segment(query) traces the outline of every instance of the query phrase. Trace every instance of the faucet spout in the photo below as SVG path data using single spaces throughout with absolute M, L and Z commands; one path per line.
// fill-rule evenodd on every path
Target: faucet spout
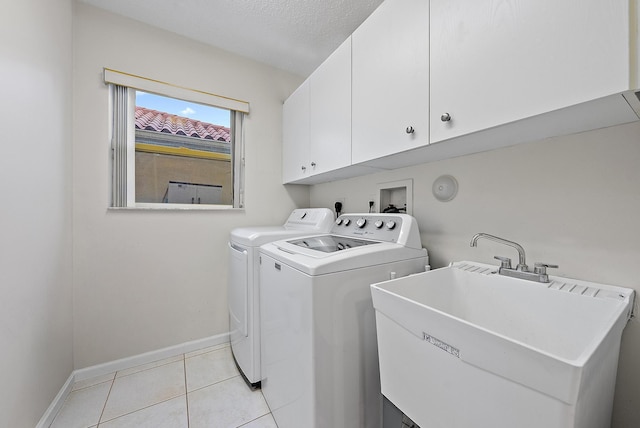
M 506 245 L 510 246 L 514 248 L 518 251 L 519 259 L 518 265 L 516 266 L 516 270 L 521 271 L 527 272 L 528 268 L 526 264 L 525 252 L 522 246 L 515 242 L 504 239 L 490 234 L 482 233 L 478 233 L 474 235 L 470 243 L 470 247 L 477 247 L 477 241 L 482 238 L 490 240 Z

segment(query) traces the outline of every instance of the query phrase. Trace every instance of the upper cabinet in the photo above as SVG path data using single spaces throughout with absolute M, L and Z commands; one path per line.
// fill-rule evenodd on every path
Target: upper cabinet
M 429 138 L 429 2 L 425 0 L 385 0 L 373 13 L 352 35 L 353 50 L 352 57 L 352 161 L 356 164 L 428 144 Z
M 310 141 L 309 154 L 311 173 L 316 174 L 322 173 L 351 165 L 351 38 L 349 38 L 309 77 L 310 111 Z
M 351 39 L 349 38 L 285 101 L 283 109 L 283 182 L 288 183 L 304 181 L 323 173 L 351 165 Z
M 430 142 L 436 142 L 449 139 L 587 102 L 637 87 L 637 70 L 632 61 L 637 53 L 637 46 L 629 25 L 638 17 L 630 16 L 630 2 L 626 0 L 603 1 L 599 0 L 509 0 L 505 1 L 431 0 L 431 23 L 430 46 L 431 87 Z M 620 95 L 617 101 L 625 102 Z
M 309 123 L 310 119 L 309 112 L 309 83 L 307 79 L 301 86 L 299 86 L 296 90 L 285 102 L 283 106 L 283 145 L 282 149 L 283 171 L 283 182 L 286 183 L 297 181 L 309 176 L 310 166 L 310 162 L 308 158 L 308 152 L 310 135 L 309 132 Z
M 339 179 L 375 171 L 406 166 L 635 121 L 640 117 L 640 37 L 639 33 L 640 0 L 385 0 L 352 35 L 285 103 L 284 181 L 310 184 Z

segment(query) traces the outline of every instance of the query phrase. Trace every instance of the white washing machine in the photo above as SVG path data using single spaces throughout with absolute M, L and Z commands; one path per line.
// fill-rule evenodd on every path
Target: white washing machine
M 233 229 L 230 234 L 229 251 L 228 304 L 230 323 L 230 338 L 232 352 L 237 365 L 249 385 L 255 388 L 260 386 L 261 373 L 260 366 L 260 353 L 259 258 L 259 246 L 271 241 L 316 233 L 327 233 L 334 223 L 334 216 L 331 210 L 324 208 L 296 209 L 291 214 L 284 225 L 271 227 L 249 227 Z
M 380 389 L 375 318 L 370 289 L 370 283 L 425 271 L 428 261 L 427 251 L 422 247 L 416 220 L 406 214 L 346 214 L 339 217 L 329 234 L 282 240 L 266 244 L 260 248 L 262 390 L 279 428 L 354 428 L 358 427 L 377 428 L 382 427 L 382 397 Z

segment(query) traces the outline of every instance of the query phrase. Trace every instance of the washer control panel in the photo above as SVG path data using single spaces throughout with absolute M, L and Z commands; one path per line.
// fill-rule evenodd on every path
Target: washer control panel
M 331 232 L 332 234 L 357 237 L 374 240 L 389 242 L 397 242 L 401 235 L 406 215 L 366 213 L 367 214 L 346 214 L 342 215 L 336 220 Z

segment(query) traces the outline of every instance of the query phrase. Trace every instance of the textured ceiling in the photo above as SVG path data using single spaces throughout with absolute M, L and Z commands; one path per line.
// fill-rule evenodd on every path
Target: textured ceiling
M 383 0 L 80 0 L 86 3 L 209 44 L 306 77 L 366 19 Z

